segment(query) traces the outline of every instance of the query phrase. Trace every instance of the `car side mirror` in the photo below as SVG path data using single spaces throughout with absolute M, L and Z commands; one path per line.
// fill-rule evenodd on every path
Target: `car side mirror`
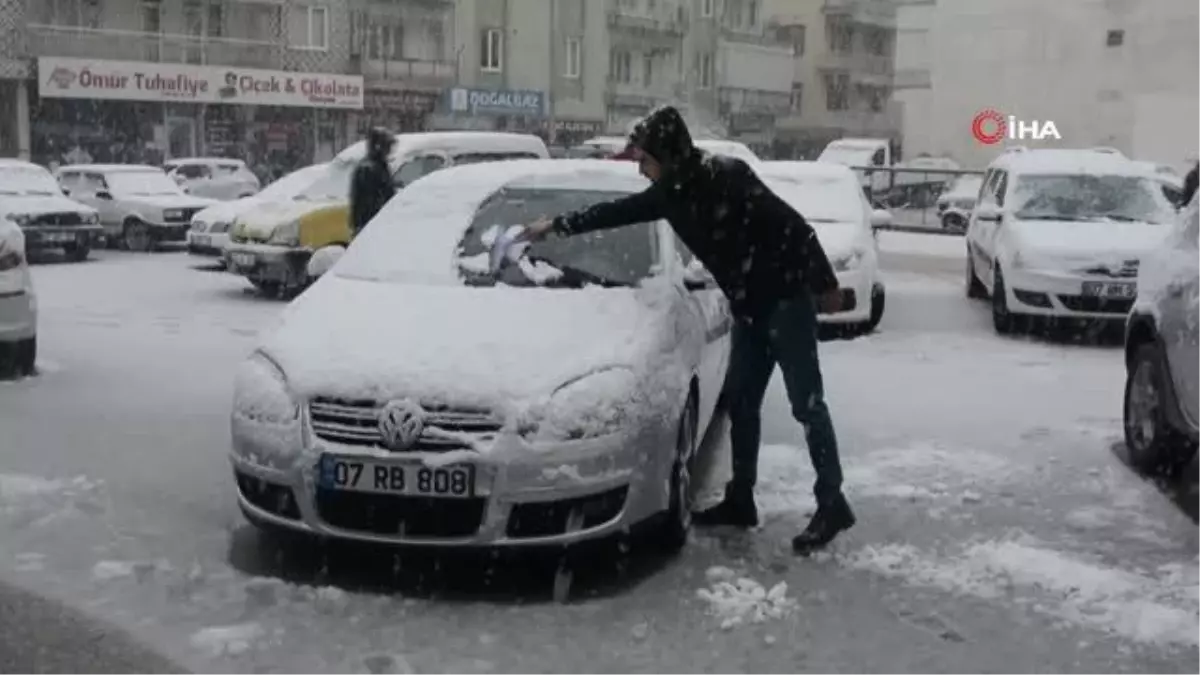
M 710 272 L 697 259 L 693 259 L 685 268 L 683 276 L 685 288 L 691 291 L 707 290 L 715 287 L 716 283 Z
M 978 220 L 988 222 L 998 222 L 1002 220 L 1002 210 L 995 205 L 990 204 L 986 205 L 977 205 L 973 213 Z
M 95 196 L 99 199 L 106 200 L 112 200 L 113 198 L 112 194 L 109 191 L 103 190 L 95 192 Z
M 891 226 L 893 223 L 893 219 L 892 215 L 889 211 L 882 209 L 874 209 L 870 216 L 870 224 L 873 229 L 885 228 Z

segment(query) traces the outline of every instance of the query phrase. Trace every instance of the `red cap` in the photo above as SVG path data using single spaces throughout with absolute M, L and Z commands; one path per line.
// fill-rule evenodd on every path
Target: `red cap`
M 620 151 L 611 156 L 609 159 L 619 161 L 634 161 L 636 158 L 634 145 L 630 144 Z

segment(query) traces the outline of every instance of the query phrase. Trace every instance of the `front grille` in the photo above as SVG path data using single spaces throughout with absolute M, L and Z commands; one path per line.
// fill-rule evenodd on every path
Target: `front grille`
M 310 419 L 314 433 L 324 440 L 350 445 L 386 448 L 378 427 L 378 420 L 383 403 L 368 399 L 342 399 L 318 397 L 309 402 Z M 441 452 L 471 448 L 470 440 L 490 441 L 503 425 L 502 420 L 491 411 L 479 408 L 468 408 L 426 403 L 422 405 L 425 413 L 423 434 L 410 451 Z
M 192 217 L 202 209 L 200 208 L 190 208 L 178 210 L 183 215 L 169 218 L 164 218 L 166 223 L 190 223 Z
M 1127 261 L 1119 268 L 1104 266 L 1097 266 L 1081 270 L 1084 274 L 1114 278 L 1133 278 L 1137 276 L 1139 267 L 1139 261 Z
M 459 538 L 473 536 L 481 526 L 486 507 L 486 498 L 454 499 L 405 496 L 319 490 L 316 496 L 317 511 L 322 520 L 330 525 L 341 529 L 383 535 L 415 537 Z
M 1058 295 L 1059 299 L 1066 308 L 1073 311 L 1082 312 L 1122 314 L 1128 314 L 1134 303 L 1135 299 L 1118 299 L 1100 298 L 1088 296 L 1068 295 Z
M 75 212 L 61 212 L 57 213 L 46 213 L 33 216 L 31 220 L 31 225 L 64 226 L 83 225 L 84 221 L 82 214 Z

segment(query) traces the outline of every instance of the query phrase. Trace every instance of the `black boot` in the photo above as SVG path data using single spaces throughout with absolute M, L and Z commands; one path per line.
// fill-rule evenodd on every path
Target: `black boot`
M 831 505 L 819 507 L 808 525 L 801 534 L 793 538 L 792 544 L 794 552 L 801 555 L 807 555 L 826 546 L 842 531 L 849 529 L 856 523 L 856 519 L 844 496 L 839 496 Z
M 693 523 L 698 526 L 731 526 L 743 528 L 753 528 L 759 524 L 758 516 L 752 490 L 732 490 L 727 486 L 723 501 L 711 508 L 694 514 Z

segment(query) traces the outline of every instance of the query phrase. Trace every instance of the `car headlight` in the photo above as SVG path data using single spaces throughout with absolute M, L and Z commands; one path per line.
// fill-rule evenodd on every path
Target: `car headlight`
M 235 378 L 233 412 L 236 417 L 271 426 L 286 426 L 299 422 L 300 406 L 289 390 L 284 373 L 280 367 L 262 352 L 256 352 L 239 368 Z
M 848 254 L 836 257 L 832 262 L 836 271 L 841 272 L 848 271 L 856 269 L 860 266 L 864 256 L 864 252 L 860 250 L 855 250 Z
M 969 211 L 973 210 L 975 204 L 975 200 L 971 199 L 962 199 L 954 202 L 955 207 L 964 210 Z
M 204 232 L 208 229 L 208 224 L 201 220 L 193 219 L 191 226 L 191 230 L 197 232 Z
M 90 212 L 84 214 L 82 219 L 84 224 L 91 225 L 100 224 L 100 217 L 98 212 Z
M 636 389 L 636 376 L 630 368 L 614 367 L 594 372 L 570 381 L 556 389 L 544 404 L 522 418 L 518 424 L 518 432 L 528 440 L 551 441 L 572 441 L 609 435 L 628 427 L 631 422 Z
M 228 231 L 231 227 L 231 223 L 222 221 L 218 221 L 213 223 L 209 229 L 210 232 L 215 233 L 223 233 Z
M 268 240 L 268 244 L 284 246 L 295 246 L 299 244 L 300 225 L 299 221 L 294 221 L 277 226 L 273 231 Z
M 11 213 L 6 215 L 7 219 L 14 222 L 19 226 L 23 226 L 27 225 L 32 221 L 32 217 L 30 214 L 20 213 Z
M 184 217 L 184 211 L 181 209 L 165 209 L 163 212 L 163 218 L 166 220 L 173 220 L 180 219 Z

